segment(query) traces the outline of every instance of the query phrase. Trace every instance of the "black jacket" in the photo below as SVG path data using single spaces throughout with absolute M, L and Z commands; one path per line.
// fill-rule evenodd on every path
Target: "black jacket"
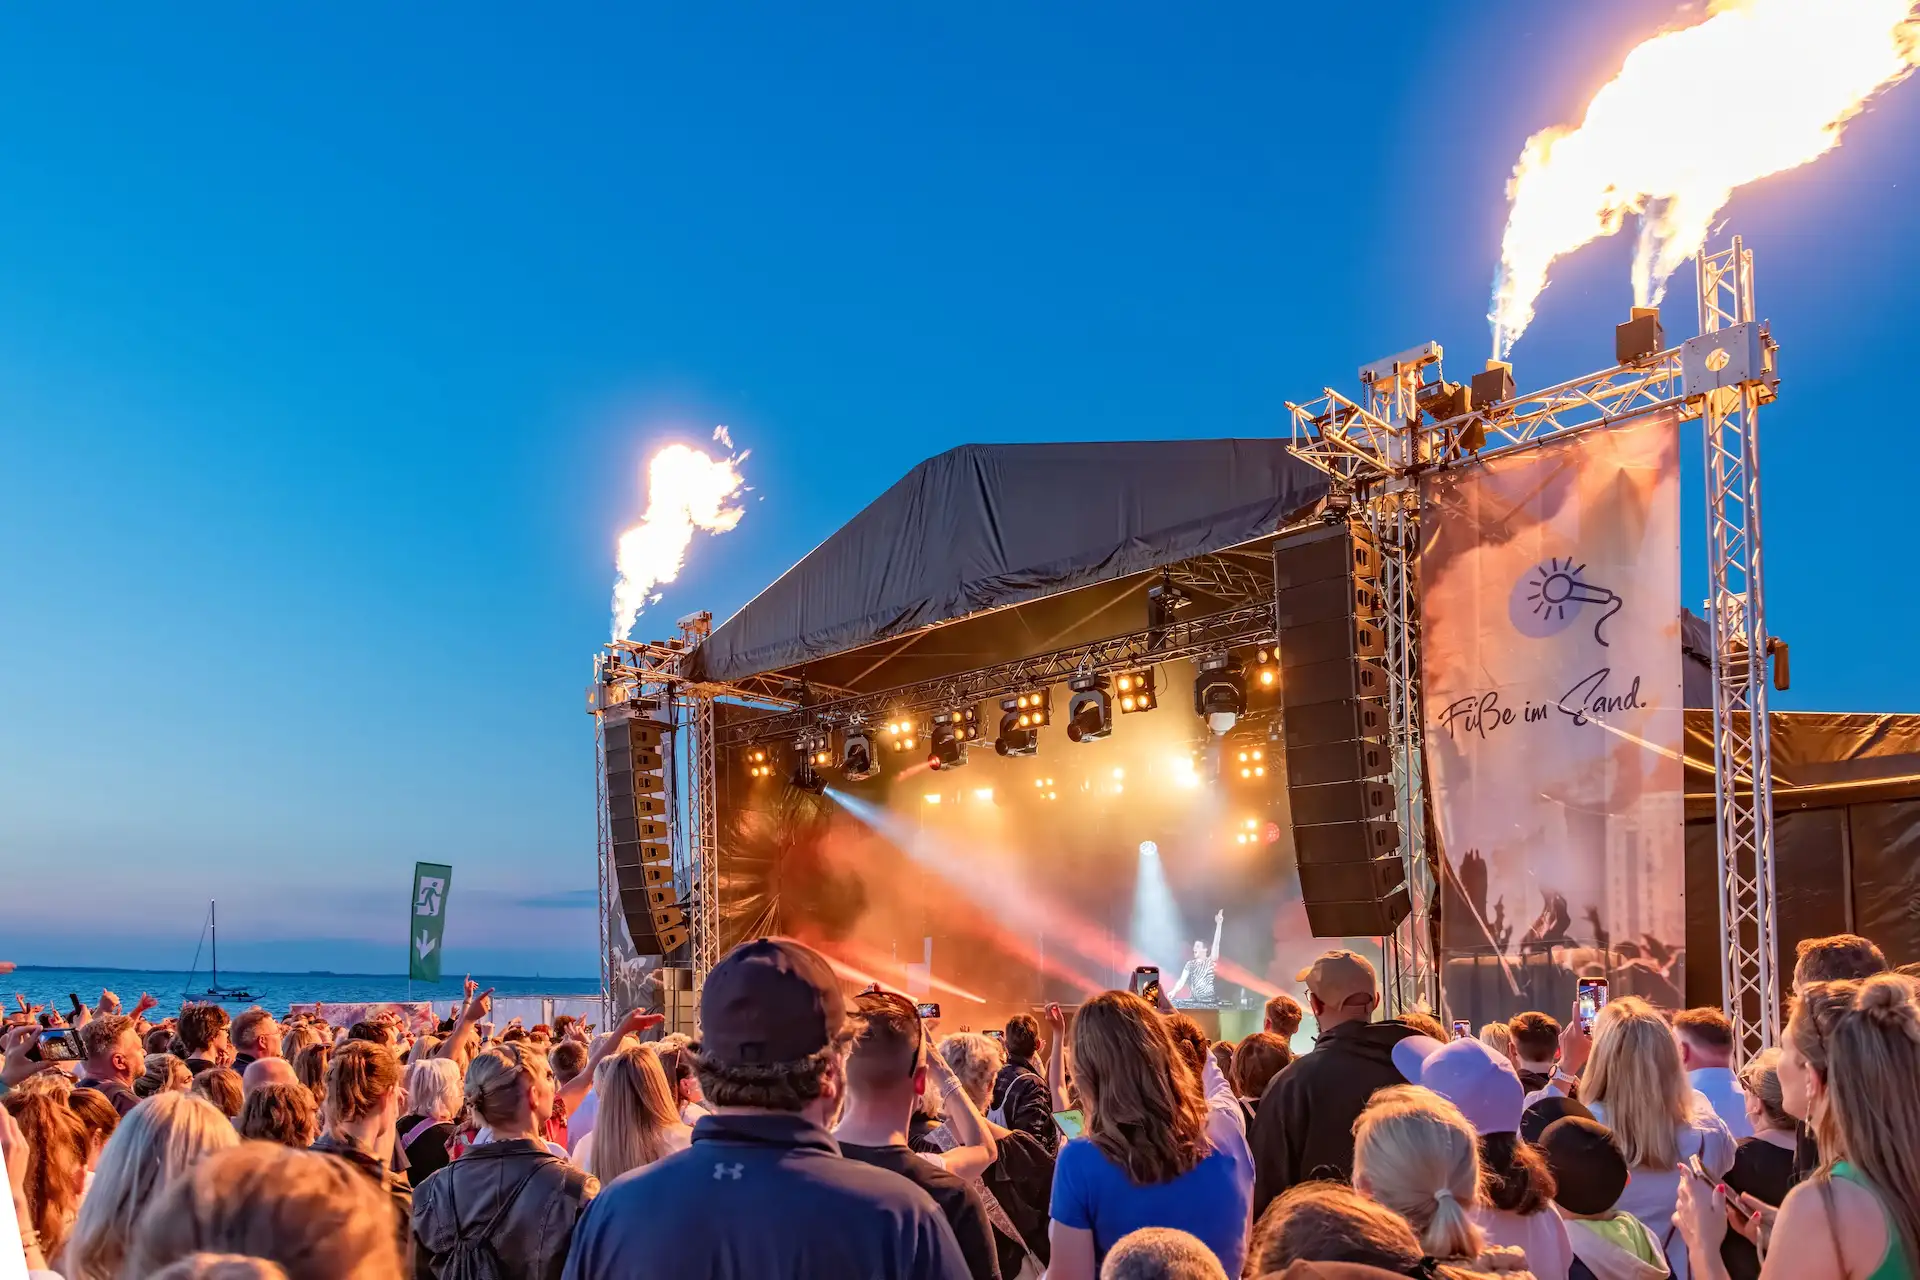
M 533 1280 L 559 1280 L 564 1270 L 578 1220 L 599 1189 L 597 1180 L 549 1152 L 544 1145 L 529 1138 L 482 1143 L 427 1178 L 415 1189 L 413 1207 L 414 1275 L 422 1280 L 436 1277 L 458 1241 L 486 1236 L 508 1275 Z
M 1318 1179 L 1351 1180 L 1354 1151 L 1353 1125 L 1376 1089 L 1407 1083 L 1391 1059 L 1392 1046 L 1417 1032 L 1402 1023 L 1345 1023 L 1321 1034 L 1313 1050 L 1294 1061 L 1272 1080 L 1259 1105 L 1250 1139 L 1255 1168 L 1253 1215 L 1256 1222 L 1270 1201 L 1297 1183 Z
M 1027 1133 L 1038 1139 L 1050 1154 L 1057 1154 L 1059 1132 L 1053 1120 L 1050 1086 L 1031 1060 L 1011 1060 L 1000 1070 L 995 1080 L 988 1110 L 998 1112 L 1003 1127 Z
M 691 1147 L 616 1179 L 594 1203 L 578 1229 L 565 1280 L 810 1280 L 827 1277 L 867 1280 L 968 1280 L 968 1266 L 946 1219 L 926 1192 L 896 1173 L 844 1158 L 833 1138 L 801 1116 L 723 1113 L 703 1117 L 695 1124 Z

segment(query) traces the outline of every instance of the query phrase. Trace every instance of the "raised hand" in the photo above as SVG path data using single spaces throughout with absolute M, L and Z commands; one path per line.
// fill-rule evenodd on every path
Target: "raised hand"
M 1223 909 L 1216 911 L 1216 925 L 1220 925 L 1223 924 L 1224 918 L 1224 910 Z
M 635 1008 L 628 1011 L 617 1026 L 614 1033 L 616 1040 L 628 1034 L 636 1034 L 662 1025 L 666 1022 L 663 1015 L 646 1011 L 639 1008 Z
M 57 1064 L 28 1058 L 36 1043 L 39 1031 L 34 1025 L 14 1029 L 0 1044 L 5 1045 L 4 1060 L 0 1067 L 0 1083 L 11 1088 L 43 1071 L 56 1068 Z
M 1061 1006 L 1056 1002 L 1050 1002 L 1045 1008 L 1045 1016 L 1049 1024 L 1056 1032 L 1064 1031 L 1066 1022 Z
M 1592 1041 L 1589 1033 L 1582 1028 L 1580 1002 L 1576 996 L 1572 1010 L 1572 1015 L 1562 1028 L 1560 1039 L 1561 1068 L 1569 1074 L 1577 1073 L 1586 1063 L 1591 1053 Z
M 119 1013 L 122 1004 L 117 994 L 110 990 L 103 989 L 95 1008 L 96 1014 L 102 1015 L 110 1013 Z

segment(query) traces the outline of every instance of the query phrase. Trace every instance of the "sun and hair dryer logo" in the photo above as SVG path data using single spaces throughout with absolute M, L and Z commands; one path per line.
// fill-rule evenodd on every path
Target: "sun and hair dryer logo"
M 1576 564 L 1572 555 L 1563 558 L 1553 557 L 1523 573 L 1511 593 L 1509 611 L 1514 627 L 1524 635 L 1542 640 L 1559 634 L 1585 617 L 1591 617 L 1594 638 L 1603 648 L 1609 645 L 1603 626 L 1624 607 L 1624 600 L 1615 590 L 1586 580 L 1587 564 Z

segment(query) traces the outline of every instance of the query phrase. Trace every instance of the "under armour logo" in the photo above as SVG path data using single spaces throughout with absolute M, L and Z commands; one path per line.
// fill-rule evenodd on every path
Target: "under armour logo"
M 713 1170 L 713 1180 L 720 1180 L 725 1179 L 742 1180 L 744 1172 L 744 1163 L 736 1163 L 729 1165 L 717 1162 Z

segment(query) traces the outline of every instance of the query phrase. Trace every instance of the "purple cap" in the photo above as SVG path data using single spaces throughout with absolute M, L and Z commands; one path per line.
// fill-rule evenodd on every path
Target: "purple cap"
M 1454 1103 L 1479 1135 L 1519 1131 L 1526 1093 L 1509 1059 L 1470 1037 L 1444 1044 L 1427 1036 L 1412 1036 L 1398 1042 L 1391 1050 L 1395 1065 L 1410 1082 L 1429 1088 Z
M 826 1049 L 846 1026 L 846 1001 L 830 963 L 818 953 L 791 938 L 761 938 L 735 947 L 710 971 L 702 988 L 700 1006 L 700 1053 L 724 1065 L 753 1066 L 800 1061 Z

